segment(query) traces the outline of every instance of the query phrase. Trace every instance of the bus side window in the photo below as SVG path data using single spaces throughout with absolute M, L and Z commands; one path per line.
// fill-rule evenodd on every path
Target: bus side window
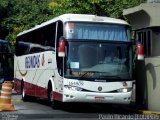
M 43 52 L 45 50 L 39 47 L 34 47 L 32 48 L 31 48 L 29 53 L 31 54 L 36 53 Z
M 4 52 L 8 52 L 7 46 L 5 44 L 2 49 L 3 49 Z
M 61 36 L 62 38 L 63 34 L 63 23 L 59 21 L 58 23 L 57 34 L 57 45 L 58 43 L 58 42 Z
M 40 33 L 36 35 L 38 35 L 38 39 L 37 38 L 38 42 L 36 42 L 44 47 L 48 47 L 49 48 L 50 45 L 50 48 L 55 48 L 55 41 L 56 27 L 56 23 L 52 23 L 54 24 L 51 24 L 47 26 L 46 25 L 43 29 L 42 27 L 42 30 L 38 32 Z M 44 50 L 48 50 L 50 49 L 45 48 L 47 49 L 42 49 Z M 39 35 L 39 34 L 41 34 L 41 38 Z
M 57 51 L 58 49 L 59 38 L 63 36 L 63 23 L 59 21 L 58 22 L 57 33 L 56 46 Z M 63 67 L 63 61 L 62 57 L 58 57 L 58 51 L 56 57 L 57 62 L 57 66 L 59 74 L 62 75 L 63 75 L 63 69 L 62 71 Z

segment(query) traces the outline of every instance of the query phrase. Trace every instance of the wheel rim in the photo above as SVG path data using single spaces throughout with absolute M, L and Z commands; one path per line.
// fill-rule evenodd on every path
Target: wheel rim
M 22 92 L 22 98 L 24 98 L 24 89 Z
M 52 93 L 52 91 L 50 91 L 50 102 L 53 102 Z
M 25 96 L 24 88 L 23 86 L 22 93 L 22 98 L 26 97 Z

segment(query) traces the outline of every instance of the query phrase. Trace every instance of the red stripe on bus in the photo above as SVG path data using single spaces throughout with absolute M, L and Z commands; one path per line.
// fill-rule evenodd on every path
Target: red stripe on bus
M 55 99 L 53 100 L 62 101 L 62 94 L 61 94 L 57 92 L 53 92 L 52 97 Z
M 25 90 L 25 94 L 28 95 L 42 98 L 47 99 L 48 98 L 48 94 L 47 89 L 33 84 L 26 82 L 24 82 Z M 14 80 L 14 88 L 17 93 L 22 93 L 21 88 L 21 80 L 16 80 L 18 79 Z
M 21 89 L 21 80 L 15 79 L 14 80 L 14 89 L 17 93 L 21 93 L 22 92 Z
M 47 89 L 33 84 L 26 82 L 24 82 L 25 90 L 25 94 L 31 96 L 39 97 L 43 99 L 48 99 L 48 93 Z M 21 80 L 15 79 L 17 80 L 14 80 L 15 87 L 14 85 L 14 87 L 16 92 L 18 93 L 22 93 L 21 88 Z M 55 100 L 60 101 L 62 101 L 62 96 L 63 98 L 62 94 L 61 94 L 57 92 L 52 91 L 54 92 L 52 92 L 52 96 Z

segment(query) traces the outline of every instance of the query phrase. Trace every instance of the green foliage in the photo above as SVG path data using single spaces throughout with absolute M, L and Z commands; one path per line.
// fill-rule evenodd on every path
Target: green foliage
M 71 13 L 88 14 L 93 14 L 102 16 L 106 16 L 118 18 L 123 18 L 122 12 L 123 10 L 124 9 L 138 5 L 141 3 L 147 1 L 145 0 L 52 0 L 52 1 L 49 8 L 52 9 L 54 15 L 57 16 L 66 13 Z
M 1 22 L 1 28 L 2 28 L 6 31 L 8 35 L 6 37 L 7 40 L 11 42 L 10 43 L 14 44 L 15 42 L 16 35 L 20 32 L 26 29 L 28 29 L 47 20 L 51 18 L 52 14 L 52 13 L 47 6 L 50 1 L 51 0 L 2 0 L 7 3 L 6 4 L 7 11 L 5 12 L 7 13 L 6 15 Z
M 56 16 L 67 13 L 88 14 L 93 14 L 102 16 L 106 16 L 118 18 L 122 18 L 123 19 L 122 11 L 124 9 L 138 5 L 141 3 L 147 1 L 145 0 L 1 0 L 0 5 L 0 38 L 4 39 L 4 38 L 11 42 L 9 43 L 15 44 L 15 39 L 17 34 L 22 31 L 30 28 L 34 26 L 50 19 Z

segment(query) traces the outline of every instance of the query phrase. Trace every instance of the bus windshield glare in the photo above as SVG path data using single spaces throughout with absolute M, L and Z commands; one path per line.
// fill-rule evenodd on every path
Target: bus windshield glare
M 79 77 L 84 76 L 82 75 L 86 74 L 85 77 L 100 78 L 107 76 L 106 77 L 118 78 L 127 79 L 131 79 L 132 77 L 132 67 L 131 60 L 132 62 L 131 55 L 131 45 L 128 43 L 120 43 L 114 44 L 116 43 L 90 42 L 68 42 L 68 52 L 66 60 L 66 76 Z
M 100 79 L 104 78 L 119 79 L 132 79 L 132 63 L 131 45 L 129 41 L 129 31 L 126 26 L 116 25 L 94 24 L 89 23 L 85 24 L 79 23 L 66 24 L 66 36 L 68 44 L 67 47 L 67 52 L 65 62 L 65 66 L 66 72 L 64 73 L 66 77 L 79 78 L 93 78 Z

